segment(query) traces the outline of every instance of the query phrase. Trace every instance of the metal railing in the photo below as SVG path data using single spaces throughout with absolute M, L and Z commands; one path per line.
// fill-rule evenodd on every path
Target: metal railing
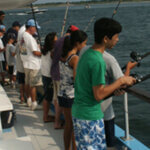
M 133 88 L 128 88 L 126 91 L 126 92 L 129 92 L 124 94 L 124 110 L 125 124 L 125 136 L 121 138 L 126 141 L 131 140 L 129 132 L 129 116 L 128 118 L 129 114 L 128 113 L 128 93 L 132 95 L 136 96 L 137 97 L 142 100 L 146 101 L 146 102 L 150 103 L 150 93 L 144 91 L 140 89 L 132 87 Z

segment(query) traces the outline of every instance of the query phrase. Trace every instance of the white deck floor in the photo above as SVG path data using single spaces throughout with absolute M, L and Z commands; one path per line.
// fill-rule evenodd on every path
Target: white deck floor
M 31 111 L 26 105 L 27 104 L 20 104 L 19 97 L 19 93 L 15 90 L 17 89 L 12 89 L 7 86 L 5 89 L 7 93 L 8 96 L 12 102 L 14 106 L 14 108 L 16 112 L 16 120 L 14 125 L 15 126 L 11 128 L 12 132 L 8 132 L 4 133 L 3 138 L 4 139 L 11 139 L 21 137 L 28 136 L 31 138 L 33 146 L 35 150 L 63 150 L 63 130 L 54 130 L 53 125 L 53 123 L 43 123 L 42 116 L 43 112 L 42 111 L 42 107 L 35 111 Z

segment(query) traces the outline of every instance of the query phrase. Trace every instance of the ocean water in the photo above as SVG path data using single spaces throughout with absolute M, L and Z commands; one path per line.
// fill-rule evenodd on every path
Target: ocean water
M 150 2 L 141 2 L 137 3 L 121 3 L 117 12 L 117 13 L 113 18 L 120 22 L 123 27 L 123 31 L 120 35 L 120 39 L 117 45 L 110 51 L 117 59 L 121 66 L 124 66 L 130 59 L 131 61 L 130 54 L 133 51 L 143 54 L 150 51 Z M 130 133 L 145 144 L 150 147 L 150 104 L 147 103 L 133 96 L 129 95 L 129 111 Z M 83 6 L 71 6 L 69 9 L 68 16 L 65 28 L 65 31 L 69 25 L 73 24 L 77 26 L 81 29 L 84 30 L 89 22 L 91 18 L 95 16 L 96 20 L 102 17 L 111 17 L 114 9 L 118 3 L 108 4 L 91 5 L 91 9 L 87 9 Z M 47 34 L 54 31 L 58 33 L 58 36 L 60 36 L 61 31 L 66 7 L 49 7 L 46 13 L 40 14 L 36 14 L 37 21 L 38 21 L 41 27 L 40 33 L 42 41 Z M 12 10 L 6 12 L 6 17 L 4 22 L 7 28 L 11 26 L 12 22 L 16 20 L 20 21 L 21 24 L 24 24 L 27 19 L 32 18 L 32 15 L 27 15 L 23 13 L 30 10 L 28 9 L 20 9 L 18 10 Z M 116 115 L 116 123 L 124 129 L 124 115 L 123 110 L 124 112 L 123 101 L 123 95 L 118 97 L 114 97 L 114 107 Z M 141 61 L 141 66 L 133 69 L 131 73 L 136 73 L 141 75 L 145 75 L 150 73 L 150 55 Z M 93 42 L 93 29 L 94 21 L 89 26 L 87 31 L 88 37 L 88 43 L 90 46 Z M 150 79 L 139 84 L 135 86 L 144 90 L 150 92 Z

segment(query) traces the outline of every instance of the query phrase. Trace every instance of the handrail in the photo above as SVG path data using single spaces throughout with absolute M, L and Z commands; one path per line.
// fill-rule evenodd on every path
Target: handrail
M 133 95 L 139 98 L 140 99 L 141 99 L 149 103 L 150 103 L 150 93 L 149 93 L 138 88 L 133 87 L 125 89 L 126 92 L 124 96 L 124 111 L 125 127 L 125 133 L 124 137 L 120 137 L 125 141 L 127 141 L 131 139 L 130 137 L 129 130 L 129 125 L 128 110 L 128 94 L 126 93 L 132 94 Z

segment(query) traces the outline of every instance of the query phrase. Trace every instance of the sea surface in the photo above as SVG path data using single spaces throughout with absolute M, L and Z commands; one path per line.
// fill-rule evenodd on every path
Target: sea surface
M 120 66 L 124 66 L 130 59 L 131 61 L 130 54 L 133 50 L 141 54 L 145 54 L 146 52 L 150 52 L 150 2 L 140 2 L 138 3 L 121 3 L 117 12 L 117 13 L 113 18 L 120 22 L 123 27 L 123 31 L 120 35 L 120 40 L 116 46 L 110 51 L 117 59 L 120 64 Z M 113 13 L 114 8 L 116 7 L 117 3 L 109 4 L 101 4 L 91 5 L 91 8 L 87 9 L 83 5 L 79 6 L 72 6 L 69 8 L 67 20 L 65 30 L 66 32 L 67 27 L 72 24 L 78 26 L 81 30 L 85 30 L 85 29 L 89 23 L 87 32 L 88 36 L 88 45 L 91 45 L 93 42 L 93 30 L 94 20 L 90 25 L 89 22 L 92 18 L 98 19 L 102 17 L 111 17 Z M 129 115 L 130 129 L 130 133 L 145 144 L 150 147 L 150 104 L 143 101 L 133 96 L 129 95 Z M 66 8 L 64 7 L 52 7 L 46 8 L 47 12 L 40 14 L 36 14 L 36 18 L 41 28 L 40 33 L 42 41 L 46 35 L 50 32 L 57 32 L 59 37 L 61 32 Z M 30 11 L 30 9 L 21 9 L 17 10 L 11 10 L 6 12 L 6 17 L 4 22 L 7 28 L 11 26 L 12 22 L 18 20 L 21 24 L 25 23 L 27 19 L 32 18 L 32 15 L 25 14 L 26 11 Z M 117 124 L 124 128 L 124 116 L 123 95 L 118 97 L 114 97 L 114 107 L 116 115 L 116 120 L 115 120 Z M 132 70 L 132 73 L 136 73 L 140 75 L 145 75 L 150 73 L 150 56 L 149 56 L 142 60 L 140 66 Z M 150 79 L 135 86 L 150 93 Z

